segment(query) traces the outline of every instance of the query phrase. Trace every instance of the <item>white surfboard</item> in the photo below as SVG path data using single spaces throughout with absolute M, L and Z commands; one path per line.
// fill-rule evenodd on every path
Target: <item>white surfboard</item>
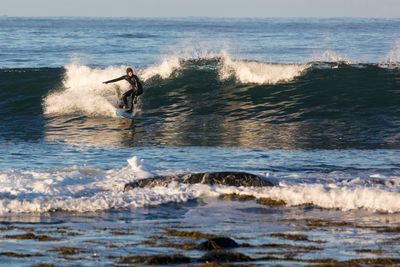
M 134 117 L 133 113 L 126 112 L 124 109 L 117 108 L 115 113 L 116 117 L 121 118 L 132 120 L 134 119 Z

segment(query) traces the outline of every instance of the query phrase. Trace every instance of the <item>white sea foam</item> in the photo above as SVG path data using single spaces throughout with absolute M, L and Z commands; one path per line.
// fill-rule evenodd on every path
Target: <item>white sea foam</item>
M 222 59 L 223 59 L 223 66 L 220 71 L 220 76 L 223 80 L 233 76 L 242 83 L 269 84 L 275 84 L 284 82 L 288 82 L 293 80 L 297 77 L 302 75 L 311 65 L 305 64 L 274 64 L 262 62 L 238 60 L 233 59 L 227 55 L 224 55 Z
M 387 69 L 393 69 L 400 68 L 400 40 L 399 40 L 395 42 L 391 50 L 390 51 L 387 55 L 385 60 L 381 61 L 378 65 L 379 67 Z
M 337 63 L 342 62 L 346 64 L 352 64 L 356 63 L 352 60 L 346 57 L 341 55 L 334 51 L 330 50 L 325 50 L 324 52 L 316 54 L 312 57 L 312 61 L 315 62 L 322 62 Z
M 181 67 L 181 60 L 179 57 L 175 56 L 170 56 L 172 57 L 167 57 L 162 60 L 159 64 L 156 64 L 145 69 L 141 72 L 140 78 L 144 80 L 146 80 L 155 76 L 159 76 L 164 79 L 170 77 L 173 72 L 180 69 Z
M 49 94 L 44 100 L 44 114 L 67 114 L 78 113 L 90 116 L 114 116 L 116 103 L 118 99 L 115 86 L 101 84 L 106 80 L 119 77 L 125 72 L 125 66 L 117 67 L 109 67 L 105 69 L 92 68 L 75 63 L 71 63 L 65 67 L 66 71 L 64 77 L 63 84 L 63 88 Z M 120 86 L 122 90 L 128 90 L 128 85 L 122 81 L 115 84 Z
M 400 63 L 400 40 L 399 40 L 397 41 L 396 41 L 391 50 L 388 54 L 387 58 L 387 62 L 398 63 Z
M 147 178 L 151 177 L 155 175 L 155 173 L 151 171 L 151 170 L 146 164 L 145 166 L 144 160 L 136 156 L 133 157 L 127 160 L 133 172 L 133 175 L 138 178 Z
M 112 66 L 105 68 L 93 68 L 74 62 L 65 67 L 65 72 L 62 87 L 50 93 L 44 100 L 43 105 L 45 114 L 50 115 L 72 114 L 76 113 L 88 116 L 114 116 L 118 100 L 118 95 L 117 90 L 123 93 L 129 89 L 129 84 L 124 80 L 111 84 L 103 84 L 103 82 L 112 79 L 122 76 L 125 73 L 127 66 L 122 66 L 116 67 Z M 167 57 L 159 63 L 144 69 L 139 69 L 135 70 L 144 81 L 154 76 L 159 76 L 164 79 L 169 77 L 175 70 L 180 68 L 180 59 L 175 57 Z
M 219 70 L 220 79 L 224 80 L 234 76 L 240 83 L 273 84 L 291 81 L 297 77 L 302 75 L 310 66 L 309 64 L 277 64 L 255 61 L 250 61 L 234 59 L 230 56 L 226 50 L 222 50 L 219 52 L 212 52 L 205 50 L 199 50 L 187 48 L 186 50 L 171 56 L 165 57 L 160 63 L 145 69 L 141 72 L 141 77 L 145 80 L 155 76 L 159 76 L 164 79 L 170 77 L 175 71 L 180 70 L 184 67 L 184 63 L 191 60 L 204 60 L 221 59 L 221 64 Z
M 167 187 L 137 188 L 124 192 L 124 185 L 128 182 L 153 176 L 155 172 L 151 167 L 145 166 L 144 161 L 137 157 L 131 157 L 126 167 L 108 170 L 77 167 L 67 169 L 40 171 L 4 171 L 0 173 L 0 214 L 12 212 L 16 213 L 49 212 L 59 210 L 75 212 L 85 212 L 114 209 L 122 209 L 152 205 L 157 205 L 170 202 L 182 202 L 201 197 L 216 197 L 222 194 L 236 193 L 253 195 L 257 198 L 270 198 L 284 201 L 290 206 L 312 204 L 322 208 L 348 210 L 363 209 L 391 213 L 400 212 L 400 191 L 392 190 L 397 184 L 390 183 L 385 186 L 365 186 L 356 179 L 351 183 L 344 184 L 340 181 L 323 184 L 317 183 L 303 183 L 300 179 L 298 184 L 292 183 L 288 184 L 281 182 L 278 186 L 257 188 L 249 187 L 214 186 L 199 184 L 182 184 L 175 182 L 170 183 Z

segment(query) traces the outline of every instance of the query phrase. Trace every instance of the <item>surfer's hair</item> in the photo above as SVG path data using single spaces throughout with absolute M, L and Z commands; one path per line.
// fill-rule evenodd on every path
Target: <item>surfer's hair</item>
M 133 69 L 131 68 L 127 68 L 126 71 L 127 75 L 130 71 L 131 72 L 133 73 Z

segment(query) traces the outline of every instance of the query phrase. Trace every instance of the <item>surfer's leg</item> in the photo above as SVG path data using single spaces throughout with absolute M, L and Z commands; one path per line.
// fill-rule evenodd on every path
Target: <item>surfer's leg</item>
M 122 99 L 123 102 L 125 107 L 128 108 L 130 108 L 128 102 L 128 97 L 131 96 L 131 95 L 133 92 L 132 88 L 131 90 L 129 90 L 123 94 Z
M 129 109 L 126 111 L 130 113 L 132 112 L 134 107 L 134 103 L 136 103 L 135 100 L 136 97 L 135 94 L 132 94 L 129 104 L 131 105 L 129 105 Z

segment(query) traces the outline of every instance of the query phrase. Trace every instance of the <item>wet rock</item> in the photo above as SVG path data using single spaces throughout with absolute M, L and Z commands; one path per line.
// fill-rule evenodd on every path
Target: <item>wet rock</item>
M 78 254 L 79 249 L 74 247 L 57 247 L 59 248 L 55 248 L 48 251 L 55 252 L 56 252 L 62 255 L 73 255 Z
M 213 250 L 226 249 L 235 248 L 239 247 L 238 243 L 236 243 L 233 239 L 224 237 L 217 237 L 215 238 L 211 238 L 197 246 L 197 249 L 204 250 Z
M 317 263 L 310 266 L 314 267 L 359 267 L 364 266 L 362 267 L 369 266 L 399 266 L 400 262 L 400 258 L 363 258 L 361 259 L 354 259 L 343 261 L 339 261 L 331 259 L 319 259 L 313 260 L 313 262 Z
M 378 249 L 358 249 L 354 251 L 359 254 L 373 254 L 380 255 L 384 254 L 384 250 Z
M 5 238 L 11 239 L 24 240 L 28 240 L 45 241 L 60 241 L 61 239 L 48 236 L 44 235 L 36 235 L 32 233 L 26 233 L 26 234 L 8 235 L 5 236 Z
M 386 227 L 380 230 L 378 230 L 378 232 L 391 233 L 400 233 L 400 226 L 396 226 L 398 227 Z
M 239 194 L 233 193 L 231 194 L 224 194 L 220 196 L 219 195 L 219 199 L 225 200 L 236 201 L 243 201 L 254 200 L 255 198 L 255 197 L 251 195 Z
M 316 219 L 306 219 L 306 222 L 307 226 L 312 227 L 340 227 L 355 226 L 348 222 L 340 222 L 324 220 Z
M 269 198 L 260 198 L 256 200 L 257 203 L 263 205 L 274 207 L 281 206 L 286 206 L 287 203 L 285 201 L 281 200 L 276 200 Z
M 322 240 L 311 240 L 305 235 L 300 234 L 282 233 L 272 233 L 271 236 L 274 237 L 282 239 L 290 240 L 295 241 L 303 241 L 317 243 L 326 243 L 326 241 Z
M 27 254 L 12 252 L 2 252 L 1 251 L 0 256 L 12 257 L 17 258 L 36 257 L 40 257 L 44 255 L 39 253 L 31 254 Z
M 221 262 L 225 263 L 230 262 L 243 262 L 252 261 L 252 258 L 244 254 L 236 252 L 235 253 L 231 252 L 223 251 L 210 251 L 201 257 L 200 260 L 202 262 Z
M 190 238 L 199 239 L 206 239 L 215 237 L 215 236 L 211 234 L 203 233 L 195 231 L 180 231 L 173 229 L 165 229 L 166 232 L 164 233 L 170 236 L 186 237 Z
M 177 254 L 173 255 L 159 255 L 139 256 L 135 256 L 121 257 L 119 263 L 122 264 L 134 264 L 153 265 L 158 265 L 177 264 L 190 263 L 191 259 L 188 257 L 184 256 L 180 254 Z
M 124 191 L 132 189 L 137 188 L 160 186 L 168 186 L 170 183 L 175 182 L 189 184 L 197 184 L 220 185 L 234 186 L 238 187 L 241 186 L 256 187 L 273 186 L 273 183 L 262 177 L 253 174 L 241 172 L 212 172 L 208 173 L 202 173 L 190 174 L 178 176 L 159 176 L 151 178 L 134 181 L 129 183 L 125 184 Z
M 284 239 L 296 241 L 310 241 L 307 236 L 298 234 L 282 233 L 272 233 L 271 236 L 274 237 Z
M 321 250 L 323 250 L 323 248 L 322 247 L 310 246 L 303 246 L 288 244 L 278 244 L 272 243 L 270 244 L 263 244 L 258 246 L 258 247 L 263 248 L 278 249 L 287 251 L 290 250 L 297 252 L 303 253 L 306 252 Z

